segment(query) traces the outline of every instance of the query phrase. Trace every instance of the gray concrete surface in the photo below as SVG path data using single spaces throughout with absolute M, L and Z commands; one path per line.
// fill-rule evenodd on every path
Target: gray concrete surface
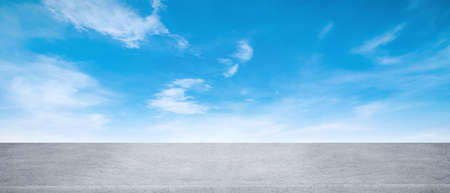
M 194 193 L 209 192 L 282 192 L 286 193 L 293 192 L 327 193 L 344 192 L 357 193 L 395 192 L 422 193 L 435 192 L 450 193 L 450 144 L 0 144 L 0 192 L 22 193 L 27 192 L 99 192 L 190 192 Z

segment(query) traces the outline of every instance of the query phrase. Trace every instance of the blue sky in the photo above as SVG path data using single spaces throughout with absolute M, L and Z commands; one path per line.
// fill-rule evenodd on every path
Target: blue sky
M 0 140 L 0 141 L 29 142 L 305 142 L 450 142 L 450 3 L 444 0 L 354 1 L 210 1 L 204 0 L 182 1 L 116 0 L 78 1 L 62 0 L 18 1 L 0 2 Z

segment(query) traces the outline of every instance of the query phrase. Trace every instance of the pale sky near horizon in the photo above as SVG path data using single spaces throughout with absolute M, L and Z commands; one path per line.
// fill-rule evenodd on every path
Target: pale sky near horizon
M 381 0 L 335 1 L 269 0 L 253 1 L 225 0 L 197 0 L 187 1 L 165 0 L 13 0 L 0 2 L 0 142 L 450 142 L 450 1 L 442 0 Z

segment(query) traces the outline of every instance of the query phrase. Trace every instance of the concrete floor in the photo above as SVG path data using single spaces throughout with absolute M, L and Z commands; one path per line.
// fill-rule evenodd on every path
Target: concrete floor
M 194 193 L 209 192 L 250 192 L 254 193 L 295 192 L 326 193 L 336 192 L 373 193 L 380 192 L 391 193 L 409 193 L 450 192 L 450 144 L 0 144 L 0 192 L 22 193 L 29 192 L 99 192 L 190 192 Z

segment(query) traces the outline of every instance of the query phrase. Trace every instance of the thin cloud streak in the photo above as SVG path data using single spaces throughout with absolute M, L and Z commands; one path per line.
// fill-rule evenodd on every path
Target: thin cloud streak
M 240 64 L 236 64 L 234 65 L 229 67 L 227 71 L 223 74 L 225 78 L 228 78 L 232 76 L 237 72 L 239 65 Z
M 318 35 L 318 39 L 320 40 L 324 38 L 333 28 L 334 27 L 334 23 L 332 22 L 329 23 L 322 29 Z
M 377 57 L 377 62 L 380 64 L 386 65 L 395 64 L 402 62 L 402 57 L 400 56 L 396 57 L 392 57 L 384 56 L 382 57 Z
M 238 62 L 245 63 L 251 60 L 253 56 L 253 49 L 249 44 L 247 40 L 241 40 L 237 42 L 237 47 L 236 51 L 232 56 L 232 58 L 236 59 Z M 233 60 L 229 58 L 218 58 L 217 60 L 218 62 L 226 65 L 227 67 L 226 71 L 222 74 L 225 78 L 229 78 L 233 76 L 237 72 L 239 67 L 239 63 L 235 63 L 233 66 Z
M 129 8 L 122 5 L 114 0 L 98 0 L 94 1 L 84 0 L 75 1 L 67 0 L 44 0 L 44 4 L 52 11 L 57 18 L 72 23 L 79 31 L 90 29 L 94 30 L 102 34 L 109 35 L 114 39 L 122 41 L 129 48 L 139 48 L 140 44 L 144 41 L 147 35 L 153 36 L 154 35 L 167 36 L 173 38 L 177 43 L 178 47 L 182 48 L 186 48 L 189 44 L 186 39 L 178 35 L 170 33 L 166 26 L 160 21 L 159 11 L 163 5 L 160 0 L 154 0 L 152 3 L 153 10 L 151 14 L 143 18 Z
M 374 38 L 370 40 L 365 41 L 364 44 L 351 50 L 351 53 L 358 54 L 364 54 L 372 52 L 375 49 L 380 46 L 381 46 L 385 45 L 394 40 L 398 37 L 397 33 L 402 30 L 405 26 L 407 24 L 404 23 L 397 25 L 394 29 Z

